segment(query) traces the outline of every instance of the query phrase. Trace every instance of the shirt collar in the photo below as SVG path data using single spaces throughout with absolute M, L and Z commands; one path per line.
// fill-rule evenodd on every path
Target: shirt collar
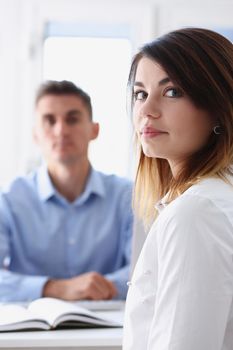
M 41 200 L 45 201 L 47 200 L 56 194 L 56 192 L 48 173 L 47 167 L 44 165 L 42 165 L 39 169 L 37 173 L 37 179 L 38 193 L 41 199 Z
M 169 204 L 167 201 L 168 196 L 168 192 L 166 195 L 155 204 L 155 207 L 160 214 L 164 208 Z
M 76 204 L 80 204 L 86 201 L 92 193 L 104 197 L 106 193 L 103 180 L 102 175 L 91 167 L 90 173 L 87 180 L 86 186 L 83 192 L 73 203 Z M 54 196 L 62 197 L 56 190 L 51 181 L 46 165 L 44 165 L 39 168 L 37 178 L 38 188 L 38 192 L 41 200 L 46 201 Z
M 75 206 L 76 205 L 79 205 L 85 202 L 91 195 L 91 194 L 95 194 L 100 196 L 103 197 L 105 196 L 106 192 L 103 179 L 101 175 L 102 174 L 98 172 L 92 168 L 91 168 L 89 176 L 87 180 L 86 186 L 82 194 L 73 202 Z

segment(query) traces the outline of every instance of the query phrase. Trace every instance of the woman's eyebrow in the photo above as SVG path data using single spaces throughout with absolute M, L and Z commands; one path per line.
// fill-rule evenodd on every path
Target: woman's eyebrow
M 158 82 L 158 86 L 161 86 L 166 84 L 171 81 L 169 77 L 166 77 L 162 79 Z M 134 86 L 144 87 L 144 84 L 143 83 L 139 81 L 135 81 L 134 84 Z
M 134 86 L 144 87 L 144 84 L 142 82 L 136 81 L 134 82 Z
M 158 82 L 158 86 L 164 85 L 171 81 L 169 77 L 166 77 L 164 78 Z

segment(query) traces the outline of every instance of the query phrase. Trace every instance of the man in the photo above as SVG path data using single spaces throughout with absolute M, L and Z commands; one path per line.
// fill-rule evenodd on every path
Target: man
M 34 130 L 34 139 L 41 149 L 45 162 L 43 166 L 28 176 L 16 178 L 0 196 L 0 301 L 30 300 L 45 296 L 60 298 L 64 300 L 125 298 L 127 288 L 126 283 L 128 279 L 130 258 L 132 226 L 131 199 L 131 185 L 129 181 L 112 175 L 105 175 L 92 169 L 88 158 L 88 146 L 90 141 L 98 137 L 99 125 L 92 121 L 92 108 L 90 98 L 86 93 L 68 81 L 49 81 L 41 85 L 36 98 L 36 118 Z

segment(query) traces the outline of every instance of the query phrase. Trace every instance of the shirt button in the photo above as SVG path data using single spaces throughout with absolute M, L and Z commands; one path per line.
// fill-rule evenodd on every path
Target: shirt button
M 130 282 L 129 280 L 127 283 L 127 286 L 131 286 L 132 284 L 131 280 Z
M 150 275 L 152 273 L 151 270 L 145 270 L 144 273 L 144 275 Z
M 10 264 L 10 260 L 11 260 L 9 256 L 6 256 L 3 261 L 3 266 L 4 268 L 8 268 Z
M 75 239 L 74 238 L 70 238 L 68 241 L 69 245 L 74 245 L 75 243 Z
M 142 304 L 145 304 L 149 301 L 145 298 L 142 298 L 141 300 Z

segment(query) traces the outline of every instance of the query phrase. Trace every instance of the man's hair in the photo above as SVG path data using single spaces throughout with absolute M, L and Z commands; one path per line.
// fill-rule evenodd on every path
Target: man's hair
M 128 84 L 130 93 L 132 109 L 134 104 L 133 95 L 133 87 L 138 64 L 143 57 L 147 57 L 162 67 L 169 77 L 190 99 L 195 106 L 208 112 L 220 130 L 219 136 L 212 132 L 206 144 L 199 150 L 190 156 L 179 175 L 174 179 L 167 159 L 149 158 L 143 152 L 139 143 L 139 160 L 136 179 L 135 196 L 139 214 L 145 217 L 145 212 L 149 219 L 153 215 L 155 202 L 168 193 L 170 202 L 189 187 L 204 177 L 217 176 L 226 179 L 226 173 L 232 173 L 233 153 L 233 44 L 218 33 L 206 29 L 196 28 L 185 28 L 171 32 L 144 46 L 135 56 L 132 63 Z
M 69 81 L 65 80 L 61 81 L 48 80 L 48 81 L 43 82 L 39 87 L 36 94 L 35 103 L 37 105 L 40 99 L 48 95 L 54 95 L 58 96 L 65 95 L 73 95 L 79 98 L 80 98 L 87 108 L 90 116 L 90 119 L 92 119 L 92 110 L 91 99 L 89 95 L 79 87 L 78 87 L 73 83 Z

